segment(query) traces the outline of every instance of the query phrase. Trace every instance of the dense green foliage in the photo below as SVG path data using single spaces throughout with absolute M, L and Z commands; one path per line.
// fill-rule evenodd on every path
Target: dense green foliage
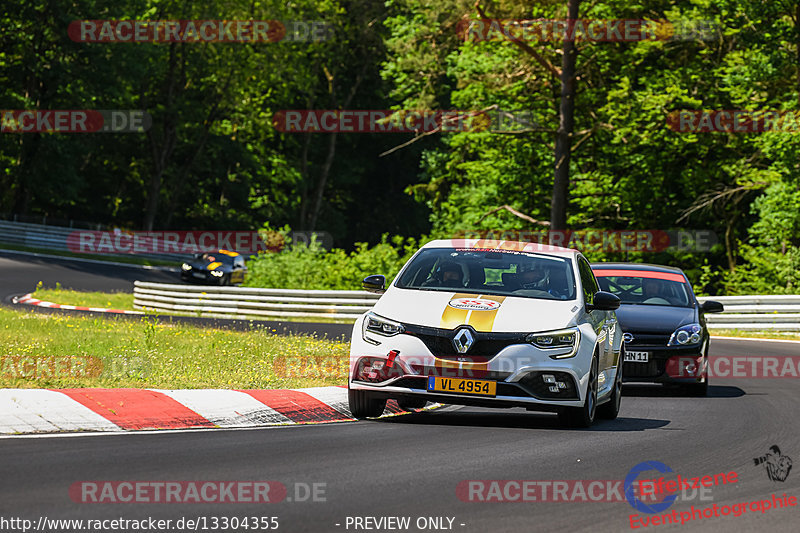
M 372 247 L 365 243 L 356 243 L 354 250 L 349 253 L 341 249 L 325 250 L 315 242 L 309 244 L 301 243 L 288 247 L 280 253 L 263 253 L 249 263 L 249 273 L 245 285 L 259 287 L 277 287 L 301 289 L 325 289 L 350 290 L 358 288 L 359 281 L 371 274 L 382 273 L 392 278 L 417 249 L 416 240 L 396 237 L 389 241 L 385 234 L 382 241 Z
M 88 220 L 138 229 L 253 229 L 265 224 L 329 231 L 338 247 L 331 252 L 300 246 L 252 260 L 250 285 L 353 289 L 363 275 L 379 272 L 392 276 L 418 241 L 463 231 L 544 228 L 549 216 L 560 89 L 558 81 L 542 64 L 560 65 L 561 42 L 529 43 L 542 61 L 509 42 L 465 42 L 457 37 L 459 22 L 480 17 L 472 0 L 300 0 L 295 2 L 216 0 L 196 4 L 153 0 L 55 0 L 44 3 L 7 0 L 0 14 L 0 95 L 3 109 L 147 109 L 155 123 L 148 134 L 0 134 L 0 211 Z M 639 42 L 578 42 L 576 114 L 567 221 L 571 229 L 710 229 L 720 241 L 708 252 L 594 253 L 592 260 L 638 260 L 682 266 L 703 293 L 800 293 L 800 139 L 796 133 L 677 133 L 666 126 L 669 113 L 683 109 L 798 111 L 800 93 L 800 3 L 796 0 L 604 0 L 580 3 L 581 19 L 709 20 L 718 28 L 711 37 Z M 522 132 L 463 131 L 429 134 L 386 155 L 381 154 L 412 140 L 412 134 L 307 134 L 278 132 L 271 123 L 276 109 L 502 109 L 528 112 L 537 126 Z M 65 28 L 75 19 L 247 19 L 324 20 L 332 26 L 332 38 L 325 42 L 122 44 L 86 44 L 70 41 Z M 567 0 L 527 1 L 496 0 L 479 4 L 489 17 L 501 18 L 565 18 Z M 509 206 L 529 218 L 520 218 L 501 206 Z

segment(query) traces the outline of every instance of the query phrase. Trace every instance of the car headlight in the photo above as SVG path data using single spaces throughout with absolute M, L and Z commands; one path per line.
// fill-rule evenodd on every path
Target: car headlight
M 188 271 L 192 269 L 192 267 L 187 263 L 183 263 L 181 267 L 183 271 Z
M 526 336 L 526 341 L 541 349 L 560 349 L 570 348 L 572 349 L 567 353 L 550 356 L 555 359 L 559 359 L 572 357 L 576 355 L 578 346 L 580 341 L 580 330 L 576 328 L 538 333 L 533 333 Z
M 219 270 L 213 270 L 209 273 L 213 276 L 218 277 L 222 277 L 224 273 L 223 271 Z
M 695 323 L 682 326 L 672 333 L 667 346 L 694 345 L 699 344 L 702 339 L 702 328 L 699 324 Z
M 377 345 L 381 342 L 367 336 L 367 332 L 389 337 L 405 332 L 404 326 L 400 323 L 380 316 L 374 313 L 370 312 L 364 317 L 362 324 L 362 337 L 365 341 Z

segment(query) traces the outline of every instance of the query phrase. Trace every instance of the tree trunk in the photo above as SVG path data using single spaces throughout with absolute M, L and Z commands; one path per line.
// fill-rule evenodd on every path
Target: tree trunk
M 154 128 L 149 129 L 147 134 L 150 144 L 153 160 L 153 167 L 148 186 L 143 221 L 143 230 L 152 231 L 154 227 L 160 199 L 162 182 L 177 140 L 177 112 L 174 108 L 175 99 L 177 88 L 176 71 L 178 67 L 176 44 L 172 43 L 169 50 L 169 66 L 167 71 L 166 90 L 164 101 L 166 111 L 163 120 L 163 133 L 161 139 L 156 138 Z
M 314 203 L 309 218 L 308 230 L 313 231 L 317 229 L 316 226 L 321 208 L 325 189 L 332 164 L 335 156 L 337 133 L 333 132 L 330 135 L 327 157 L 321 170 L 318 186 L 316 191 Z
M 556 134 L 554 179 L 551 206 L 551 230 L 562 230 L 566 228 L 569 180 L 569 173 L 574 125 L 575 97 L 576 90 L 575 81 L 577 50 L 574 39 L 566 38 L 563 44 L 563 50 L 561 76 L 561 89 L 559 119 L 559 126 Z M 574 34 L 573 27 L 574 22 L 578 17 L 580 0 L 568 0 L 568 18 L 570 22 L 570 33 Z

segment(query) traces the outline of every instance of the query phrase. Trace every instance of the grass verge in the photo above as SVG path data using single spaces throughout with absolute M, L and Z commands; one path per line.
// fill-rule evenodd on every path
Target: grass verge
M 129 293 L 119 292 L 108 293 L 102 292 L 86 292 L 62 289 L 58 288 L 54 289 L 45 289 L 38 285 L 36 289 L 32 294 L 33 297 L 42 300 L 64 305 L 71 305 L 104 308 L 133 310 L 133 294 Z
M 767 330 L 761 331 L 753 331 L 718 329 L 711 329 L 709 333 L 713 336 L 720 336 L 746 338 L 776 339 L 781 340 L 800 340 L 800 332 L 786 332 L 784 333 Z
M 4 346 L 0 359 L 0 388 L 130 387 L 135 388 L 214 388 L 237 389 L 291 388 L 346 384 L 349 352 L 348 343 L 306 336 L 281 336 L 263 328 L 242 332 L 159 323 L 152 317 L 135 320 L 88 318 L 0 308 L 0 345 Z

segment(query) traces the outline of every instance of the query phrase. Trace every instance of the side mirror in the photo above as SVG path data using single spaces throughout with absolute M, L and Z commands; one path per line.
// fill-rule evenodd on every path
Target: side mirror
M 369 292 L 380 294 L 385 292 L 385 288 L 386 282 L 385 276 L 381 275 L 371 275 L 363 279 L 362 285 L 363 289 Z
M 611 293 L 603 291 L 599 291 L 593 295 L 593 304 L 587 304 L 586 307 L 587 311 L 597 310 L 604 311 L 611 311 L 616 310 L 619 308 L 621 301 L 619 297 Z
M 716 313 L 724 311 L 724 307 L 722 303 L 716 301 L 706 300 L 701 306 L 702 311 L 705 313 Z

